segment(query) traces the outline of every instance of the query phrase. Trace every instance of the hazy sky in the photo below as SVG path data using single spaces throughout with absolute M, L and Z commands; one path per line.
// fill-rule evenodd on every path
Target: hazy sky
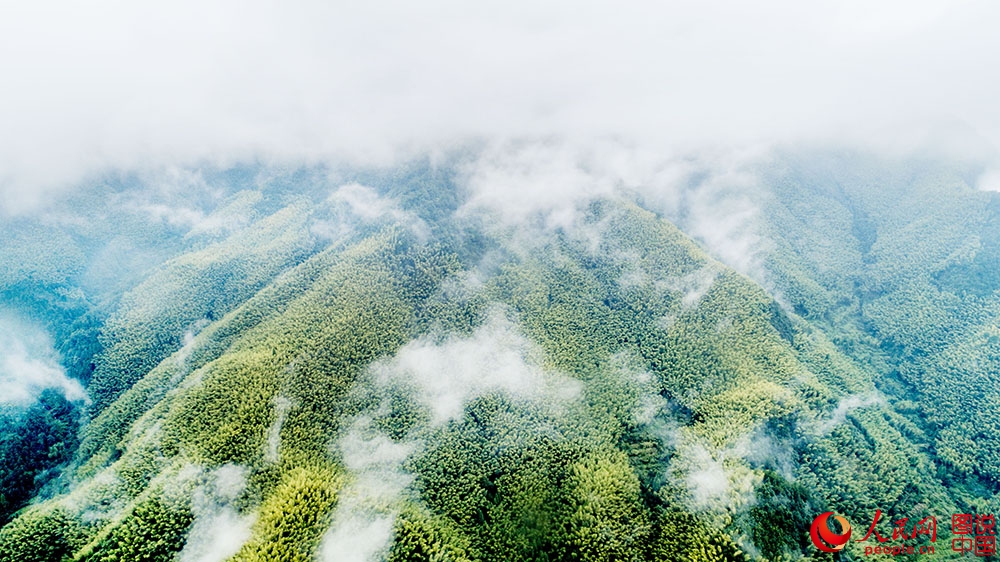
M 565 137 L 581 140 L 611 136 L 653 148 L 695 150 L 702 146 L 828 140 L 906 149 L 944 131 L 1000 144 L 1000 32 L 1000 2 L 926 1 L 610 2 L 429 1 L 421 2 L 160 2 L 42 2 L 0 2 L 0 193 L 9 207 L 107 169 L 227 163 L 250 159 L 297 163 L 334 158 L 376 162 L 449 147 L 472 138 Z

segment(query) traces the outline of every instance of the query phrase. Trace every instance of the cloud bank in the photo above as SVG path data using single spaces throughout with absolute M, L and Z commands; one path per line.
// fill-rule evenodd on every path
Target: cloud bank
M 7 210 L 23 209 L 44 200 L 54 190 L 110 170 L 258 161 L 298 163 L 337 160 L 386 163 L 401 156 L 444 150 L 473 139 L 566 137 L 579 139 L 622 138 L 659 149 L 832 138 L 908 147 L 943 135 L 997 142 L 1000 116 L 995 103 L 1000 40 L 995 28 L 1000 5 L 990 1 L 802 3 L 782 0 L 761 3 L 672 1 L 664 3 L 486 2 L 472 3 L 438 0 L 418 4 L 383 0 L 366 3 L 189 1 L 152 5 L 101 0 L 88 4 L 46 1 L 6 6 L 0 22 L 0 131 L 0 199 Z

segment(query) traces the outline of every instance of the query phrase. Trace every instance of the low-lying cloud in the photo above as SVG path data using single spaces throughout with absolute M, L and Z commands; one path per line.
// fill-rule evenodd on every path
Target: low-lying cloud
M 394 357 L 376 363 L 370 367 L 367 382 L 382 402 L 369 414 L 386 414 L 387 388 L 404 389 L 408 398 L 430 414 L 408 431 L 404 438 L 393 440 L 366 413 L 356 417 L 334 445 L 333 453 L 340 458 L 350 474 L 350 481 L 340 493 L 332 524 L 322 540 L 319 559 L 325 561 L 373 562 L 383 560 L 392 543 L 395 520 L 408 496 L 406 491 L 415 477 L 406 469 L 406 461 L 422 451 L 427 437 L 447 423 L 460 417 L 470 401 L 487 394 L 500 393 L 516 401 L 528 401 L 554 412 L 580 397 L 580 384 L 562 375 L 542 370 L 540 350 L 523 335 L 501 306 L 490 310 L 483 324 L 468 336 L 437 334 L 417 339 L 401 348 Z
M 357 419 L 337 445 L 345 465 L 353 473 L 353 480 L 340 493 L 331 528 L 326 534 L 320 547 L 320 559 L 324 562 L 342 561 L 347 562 L 375 562 L 384 558 L 393 536 L 393 526 L 398 509 L 399 496 L 414 478 L 403 469 L 403 463 L 415 449 L 414 443 L 396 443 L 370 426 L 367 419 Z
M 235 465 L 227 464 L 210 471 L 201 477 L 203 481 L 192 493 L 191 506 L 194 520 L 187 536 L 184 547 L 177 557 L 178 562 L 221 562 L 233 556 L 251 536 L 251 530 L 256 517 L 252 515 L 241 514 L 235 506 L 246 487 L 246 469 Z
M 469 337 L 450 337 L 442 342 L 435 342 L 433 337 L 419 339 L 403 347 L 392 360 L 374 365 L 372 369 L 383 384 L 402 383 L 410 387 L 418 401 L 430 409 L 432 425 L 439 425 L 462 415 L 466 404 L 474 398 L 493 392 L 500 392 L 518 400 L 532 400 L 542 398 L 556 402 L 558 397 L 571 398 L 579 394 L 579 384 L 565 377 L 559 377 L 558 381 L 552 380 L 556 375 L 544 373 L 541 367 L 540 350 L 522 335 L 514 323 L 509 320 L 504 309 L 499 307 L 492 309 L 485 322 Z
M 821 435 L 825 435 L 829 433 L 838 426 L 845 422 L 848 414 L 860 408 L 864 408 L 882 404 L 885 400 L 879 393 L 875 392 L 869 392 L 871 393 L 851 395 L 841 399 L 829 417 L 819 422 L 817 428 L 817 432 Z
M 381 196 L 372 188 L 356 183 L 349 183 L 339 187 L 330 194 L 326 201 L 329 218 L 319 218 L 312 223 L 310 229 L 313 234 L 323 239 L 334 241 L 340 241 L 351 235 L 360 224 L 376 224 L 381 221 L 391 222 L 406 228 L 421 240 L 426 240 L 430 234 L 427 224 L 413 213 L 402 209 L 397 200 L 387 196 Z
M 86 394 L 80 382 L 67 376 L 51 340 L 43 331 L 5 312 L 0 311 L 0 389 L 0 406 L 24 406 L 33 403 L 45 389 L 56 389 L 71 401 L 86 401 Z

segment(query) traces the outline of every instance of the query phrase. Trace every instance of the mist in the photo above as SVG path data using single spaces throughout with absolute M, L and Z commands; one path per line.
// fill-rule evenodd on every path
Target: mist
M 246 484 L 246 469 L 233 465 L 225 465 L 218 468 L 204 478 L 207 482 L 196 488 L 192 496 L 192 511 L 194 515 L 194 522 L 182 550 L 176 558 L 181 562 L 221 562 L 233 556 L 250 536 L 254 517 L 241 515 L 234 506 L 239 497 L 244 491 Z
M 45 2 L 6 7 L 0 25 L 0 74 L 7 85 L 0 94 L 0 188 L 4 211 L 23 211 L 43 203 L 54 193 L 116 169 L 150 170 L 252 162 L 299 164 L 338 161 L 387 164 L 416 155 L 436 154 L 479 139 L 570 138 L 586 143 L 615 138 L 662 153 L 698 151 L 707 147 L 834 141 L 900 151 L 942 142 L 962 153 L 994 154 L 1000 123 L 994 103 L 1000 42 L 993 29 L 1000 7 L 990 1 L 853 3 L 807 6 L 780 0 L 750 6 L 735 2 L 642 4 L 527 4 L 492 2 L 471 5 L 444 0 L 418 6 L 389 0 L 350 6 L 305 1 L 279 6 L 265 2 L 174 3 L 155 7 L 105 1 L 86 5 Z M 198 222 L 196 214 L 173 219 Z
M 68 377 L 53 346 L 52 340 L 44 331 L 28 322 L 0 309 L 0 388 L 4 389 L 0 397 L 0 407 L 21 407 L 29 405 L 35 401 L 44 390 L 52 388 L 60 391 L 69 401 L 83 401 L 87 398 L 83 386 L 77 381 Z
M 407 491 L 415 477 L 406 468 L 406 462 L 421 453 L 437 432 L 462 416 L 467 405 L 476 398 L 497 392 L 518 403 L 533 403 L 555 419 L 580 398 L 580 384 L 559 373 L 548 372 L 541 368 L 541 351 L 527 339 L 501 306 L 487 312 L 483 324 L 467 337 L 438 333 L 417 339 L 403 347 L 390 359 L 374 363 L 369 369 L 371 389 L 359 389 L 361 393 L 375 391 L 379 404 L 374 413 L 384 415 L 389 408 L 389 389 L 394 387 L 425 412 L 403 440 L 395 441 L 373 423 L 369 414 L 358 416 L 349 429 L 333 446 L 333 452 L 341 458 L 352 479 L 341 493 L 331 526 L 325 534 L 320 550 L 322 561 L 345 560 L 361 562 L 384 559 L 393 537 L 394 521 L 406 499 L 412 500 L 412 492 Z
M 5 7 L 0 14 L 0 414 L 36 406 L 53 435 L 10 506 L 0 488 L 0 527 L 24 508 L 64 510 L 90 542 L 129 541 L 148 499 L 181 513 L 168 559 L 205 562 L 307 550 L 314 560 L 382 560 L 425 542 L 488 559 L 523 547 L 521 558 L 661 558 L 688 538 L 774 560 L 800 557 L 813 507 L 840 512 L 876 505 L 893 511 L 934 500 L 945 514 L 998 494 L 1000 443 L 965 434 L 994 421 L 953 399 L 951 388 L 971 380 L 984 404 L 999 403 L 994 357 L 1000 357 L 1000 215 L 999 4 L 978 0 L 803 5 L 789 0 L 594 4 L 374 0 L 366 3 L 177 2 L 157 7 L 100 0 L 87 5 L 46 1 Z M 270 536 L 271 505 L 290 510 Z M 40 409 L 57 392 L 70 413 Z

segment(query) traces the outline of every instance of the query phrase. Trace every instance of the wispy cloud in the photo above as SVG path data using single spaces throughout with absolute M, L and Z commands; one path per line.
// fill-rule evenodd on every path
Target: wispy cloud
M 1000 169 L 988 169 L 977 178 L 976 185 L 977 188 L 983 191 L 993 191 L 1000 192 Z
M 469 337 L 452 337 L 437 343 L 433 337 L 419 339 L 403 347 L 392 360 L 374 365 L 372 369 L 382 384 L 401 383 L 413 389 L 416 399 L 431 410 L 431 423 L 437 425 L 459 417 L 470 400 L 491 392 L 501 392 L 515 399 L 531 400 L 543 397 L 557 405 L 560 396 L 566 399 L 575 397 L 580 392 L 579 384 L 565 377 L 543 372 L 540 351 L 520 333 L 515 324 L 508 319 L 504 310 L 498 307 L 490 312 L 485 323 Z
M 221 562 L 233 556 L 250 537 L 255 516 L 241 514 L 236 508 L 236 502 L 244 492 L 246 485 L 246 469 L 235 465 L 224 465 L 206 473 L 200 478 L 204 481 L 194 490 L 191 500 L 191 507 L 194 519 L 183 548 L 177 558 L 179 562 Z
M 82 401 L 87 399 L 85 391 L 79 382 L 67 376 L 51 340 L 42 330 L 0 309 L 0 388 L 4 389 L 0 397 L 0 406 L 21 406 L 29 404 L 36 400 L 43 390 L 51 388 L 59 390 L 69 401 Z
M 340 494 L 332 525 L 324 538 L 320 548 L 322 561 L 373 562 L 381 560 L 391 542 L 394 522 L 398 508 L 399 495 L 414 478 L 403 469 L 403 463 L 415 449 L 415 443 L 396 443 L 370 426 L 367 419 L 359 418 L 339 441 L 337 447 L 346 467 L 353 473 L 354 478 Z
M 372 562 L 383 559 L 392 541 L 393 525 L 414 476 L 406 468 L 406 461 L 423 449 L 425 438 L 446 423 L 461 416 L 469 401 L 488 393 L 501 393 L 516 401 L 528 401 L 553 413 L 580 397 L 580 384 L 560 374 L 543 371 L 538 349 L 522 335 L 503 308 L 492 309 L 483 324 L 470 336 L 449 336 L 437 334 L 415 340 L 398 351 L 395 356 L 371 365 L 366 382 L 382 401 L 386 401 L 386 389 L 403 387 L 413 401 L 431 413 L 402 439 L 393 440 L 374 424 L 368 415 L 358 416 L 335 444 L 334 451 L 348 470 L 351 480 L 340 495 L 331 526 L 324 537 L 320 550 L 323 561 Z M 384 402 L 376 410 L 384 410 Z
M 879 393 L 875 392 L 851 395 L 841 399 L 829 417 L 818 422 L 815 430 L 821 435 L 825 435 L 846 421 L 847 415 L 860 408 L 864 408 L 883 404 L 885 400 Z
M 318 218 L 311 226 L 311 232 L 319 237 L 331 240 L 339 240 L 351 234 L 359 224 L 387 221 L 396 223 L 408 229 L 420 239 L 426 239 L 429 235 L 429 229 L 424 221 L 411 212 L 404 210 L 395 199 L 381 195 L 371 188 L 357 183 L 349 183 L 339 187 L 330 194 L 326 201 L 327 205 L 331 207 L 332 218 Z

